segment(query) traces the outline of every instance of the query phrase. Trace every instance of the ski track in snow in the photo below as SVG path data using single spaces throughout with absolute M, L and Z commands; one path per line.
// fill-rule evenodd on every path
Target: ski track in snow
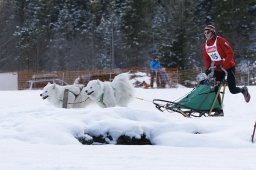
M 39 95 L 41 90 L 29 91 L 31 90 L 15 91 L 0 91 L 0 163 L 0 169 L 7 170 L 17 169 L 20 170 L 48 169 L 65 170 L 70 169 L 74 170 L 89 169 L 171 169 L 179 170 L 184 169 L 199 170 L 197 169 L 250 170 L 255 169 L 255 162 L 256 144 L 251 144 L 251 137 L 254 124 L 256 120 L 256 109 L 254 97 L 256 93 L 256 87 L 248 87 L 251 94 L 251 99 L 250 103 L 245 103 L 242 94 L 232 95 L 227 89 L 224 101 L 224 117 L 214 117 L 186 118 L 177 113 L 161 112 L 156 109 L 151 101 L 155 98 L 174 101 L 182 97 L 192 90 L 188 88 L 158 89 L 136 89 L 135 94 L 136 98 L 131 102 L 127 108 L 118 107 L 101 109 L 95 103 L 85 108 L 75 109 L 68 109 L 56 108 L 46 101 L 42 100 Z M 149 137 L 154 144 L 153 146 L 82 145 L 77 140 L 74 136 L 83 134 L 85 132 L 89 132 L 95 134 L 101 134 L 110 133 L 114 138 L 124 134 L 139 137 L 143 132 Z

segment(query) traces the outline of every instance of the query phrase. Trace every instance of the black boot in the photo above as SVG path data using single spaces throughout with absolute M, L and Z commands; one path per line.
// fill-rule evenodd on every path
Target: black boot
M 224 113 L 222 109 L 216 111 L 210 116 L 224 116 Z
M 244 96 L 245 101 L 248 103 L 250 100 L 250 95 L 248 91 L 248 89 L 245 85 L 245 87 L 243 87 L 241 91 Z

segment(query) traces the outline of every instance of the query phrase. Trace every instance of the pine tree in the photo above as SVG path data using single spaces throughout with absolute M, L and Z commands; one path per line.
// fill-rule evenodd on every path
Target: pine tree
M 1 1 L 0 2 L 0 70 L 4 71 L 7 70 L 14 71 L 18 68 L 17 55 L 17 51 L 15 47 L 16 45 L 16 38 L 12 35 L 15 30 L 15 26 L 18 25 L 18 19 L 14 16 L 15 10 L 15 1 L 13 0 L 3 0 Z
M 254 52 L 247 48 L 256 40 L 250 38 L 255 32 L 255 27 L 256 29 L 255 22 L 256 24 L 255 15 L 250 11 L 253 11 L 252 5 L 256 6 L 256 2 L 253 0 L 246 0 L 242 1 L 236 0 L 224 1 L 217 0 L 214 4 L 213 8 L 211 12 L 214 17 L 214 23 L 218 30 L 217 30 L 219 34 L 224 36 L 230 42 L 234 49 L 236 56 L 237 61 L 246 59 L 254 62 L 256 56 Z
M 151 15 L 150 17 L 151 2 L 147 0 L 136 1 L 134 0 L 128 0 L 122 5 L 121 24 L 120 26 L 122 34 L 122 38 L 124 43 L 120 50 L 124 51 L 121 58 L 117 61 L 121 67 L 141 66 L 144 65 L 145 59 L 148 55 L 148 48 L 152 47 L 151 42 Z
M 255 60 L 255 47 L 256 41 L 255 22 L 255 2 L 251 0 L 242 1 L 236 0 L 225 1 L 221 0 L 200 0 L 196 1 L 184 0 L 143 0 L 139 1 L 131 0 L 95 0 L 91 1 L 77 0 L 72 1 L 68 0 L 56 0 L 52 1 L 44 0 L 2 0 L 0 4 L 0 44 L 0 61 L 1 69 L 12 69 L 16 68 L 23 69 L 48 70 L 65 70 L 100 69 L 122 67 L 130 67 L 137 66 L 148 67 L 148 63 L 152 55 L 156 54 L 161 56 L 162 65 L 166 67 L 178 67 L 182 68 L 195 67 L 200 67 L 202 64 L 202 45 L 205 40 L 203 33 L 203 27 L 208 23 L 214 24 L 217 28 L 217 32 L 227 38 L 235 50 L 237 63 Z

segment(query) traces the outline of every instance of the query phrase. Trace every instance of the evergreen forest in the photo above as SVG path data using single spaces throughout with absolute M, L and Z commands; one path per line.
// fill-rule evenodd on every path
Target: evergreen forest
M 249 63 L 256 66 L 256 0 L 0 0 L 0 71 L 39 70 L 72 70 L 105 69 L 125 68 L 134 67 L 148 67 L 150 61 L 154 55 L 160 55 L 160 60 L 162 65 L 168 68 L 174 67 L 184 69 L 189 68 L 202 67 L 203 62 L 202 55 L 202 46 L 205 41 L 203 31 L 205 24 L 213 24 L 217 29 L 217 33 L 225 38 L 229 41 L 235 52 L 235 59 L 238 65 Z

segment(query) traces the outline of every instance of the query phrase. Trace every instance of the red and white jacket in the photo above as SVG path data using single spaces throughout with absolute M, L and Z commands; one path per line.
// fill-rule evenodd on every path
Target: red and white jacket
M 222 65 L 225 70 L 226 68 L 226 70 L 235 66 L 234 56 L 234 52 L 230 45 L 229 45 L 228 41 L 223 38 L 219 36 L 213 36 L 213 37 L 205 42 L 203 48 L 203 53 L 204 63 L 206 70 L 210 67 L 212 61 L 216 62 L 215 63 L 215 66 L 220 65 Z

